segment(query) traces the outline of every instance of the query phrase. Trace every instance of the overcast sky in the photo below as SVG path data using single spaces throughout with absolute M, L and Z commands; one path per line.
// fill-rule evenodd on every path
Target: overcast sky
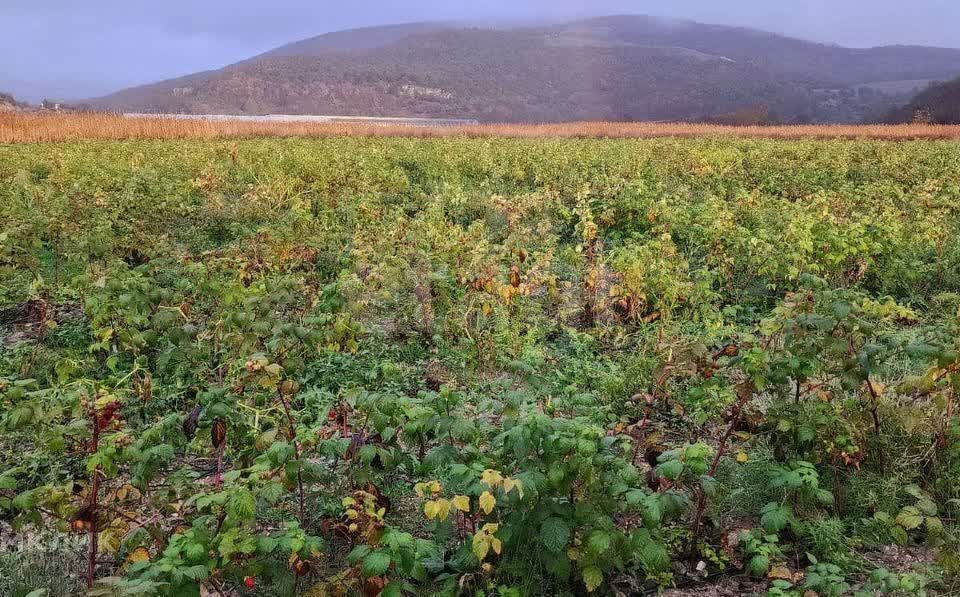
M 960 0 L 466 0 L 272 0 L 268 2 L 243 0 L 0 0 L 0 89 L 34 101 L 44 96 L 81 98 L 99 95 L 124 87 L 207 69 L 217 68 L 287 42 L 335 30 L 360 26 L 428 20 L 503 21 L 555 20 L 592 15 L 631 13 L 687 18 L 704 22 L 749 26 L 813 40 L 851 46 L 914 44 L 960 47 Z

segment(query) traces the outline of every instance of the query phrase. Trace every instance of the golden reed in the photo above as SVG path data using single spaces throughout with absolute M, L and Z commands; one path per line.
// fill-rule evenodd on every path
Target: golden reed
M 0 113 L 0 143 L 36 143 L 84 140 L 205 139 L 272 137 L 311 137 L 362 136 L 431 138 L 446 137 L 577 138 L 731 137 L 782 139 L 831 139 L 835 138 L 897 140 L 926 139 L 960 139 L 960 126 L 919 124 L 891 125 L 800 125 L 778 126 L 727 126 L 704 124 L 670 123 L 577 122 L 554 124 L 487 124 L 449 127 L 430 127 L 400 124 L 276 122 L 180 120 L 171 118 L 129 118 L 114 114 L 88 113 L 13 113 Z

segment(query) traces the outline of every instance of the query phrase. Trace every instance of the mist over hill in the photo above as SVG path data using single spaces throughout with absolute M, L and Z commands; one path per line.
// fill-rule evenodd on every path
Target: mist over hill
M 891 46 L 863 49 L 809 42 L 757 30 L 643 16 L 620 15 L 550 25 L 493 28 L 446 23 L 414 23 L 340 31 L 294 42 L 227 67 L 124 90 L 91 102 L 99 108 L 140 112 L 246 114 L 313 114 L 466 118 L 501 122 L 593 120 L 747 120 L 763 122 L 855 122 L 879 119 L 908 101 L 915 86 L 960 76 L 960 50 L 917 46 Z

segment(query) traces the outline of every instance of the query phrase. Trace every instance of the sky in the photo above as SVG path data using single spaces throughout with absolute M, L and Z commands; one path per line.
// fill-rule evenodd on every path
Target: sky
M 503 23 L 541 22 L 611 14 L 645 14 L 752 27 L 817 41 L 857 47 L 893 44 L 917 44 L 960 48 L 960 0 L 507 0 L 270 0 L 0 0 L 0 91 L 13 92 L 17 97 L 36 102 L 43 97 L 75 99 L 99 96 L 129 86 L 220 67 L 291 41 L 345 28 L 427 20 Z

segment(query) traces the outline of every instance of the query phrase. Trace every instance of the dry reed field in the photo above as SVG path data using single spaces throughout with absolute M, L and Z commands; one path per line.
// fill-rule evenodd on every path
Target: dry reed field
M 118 114 L 91 114 L 11 113 L 0 115 L 0 143 L 35 143 L 72 141 L 90 139 L 198 139 L 276 137 L 390 136 L 399 137 L 457 137 L 568 138 L 616 138 L 701 137 L 705 136 L 782 139 L 830 139 L 835 138 L 901 140 L 924 139 L 960 139 L 960 126 L 919 124 L 899 125 L 799 125 L 777 126 L 728 126 L 688 123 L 652 123 L 578 122 L 554 124 L 487 124 L 452 127 L 439 127 L 387 124 L 181 120 L 163 117 L 130 119 Z

